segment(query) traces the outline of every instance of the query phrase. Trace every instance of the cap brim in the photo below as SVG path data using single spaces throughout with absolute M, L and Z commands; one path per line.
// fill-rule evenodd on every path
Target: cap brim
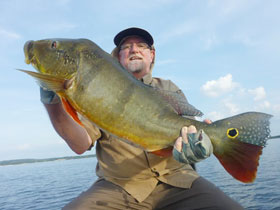
M 132 36 L 138 36 L 142 38 L 151 46 L 152 46 L 154 42 L 153 38 L 150 33 L 143 29 L 139 28 L 132 27 L 134 28 L 129 28 L 122 31 L 117 34 L 114 38 L 114 42 L 116 46 L 119 46 L 123 40 L 127 37 Z

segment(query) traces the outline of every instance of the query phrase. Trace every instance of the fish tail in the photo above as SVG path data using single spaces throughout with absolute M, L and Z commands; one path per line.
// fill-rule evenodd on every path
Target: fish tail
M 214 154 L 225 169 L 226 171 L 236 179 L 242 182 L 246 183 L 250 183 L 254 181 L 256 177 L 258 165 L 259 165 L 259 159 L 262 152 L 263 147 L 246 143 L 240 142 L 231 142 L 229 146 L 230 150 L 231 151 L 227 151 L 223 154 L 218 153 L 214 152 Z
M 214 154 L 226 170 L 230 174 L 239 181 L 247 183 L 252 182 L 255 180 L 257 172 L 257 168 L 259 164 L 259 160 L 262 150 L 270 136 L 269 120 L 272 116 L 264 113 L 254 112 L 250 112 L 238 115 L 228 118 L 214 122 L 210 127 L 215 128 L 215 134 L 211 136 L 211 131 L 210 134 L 210 140 L 211 138 L 215 141 L 212 141 L 214 148 Z

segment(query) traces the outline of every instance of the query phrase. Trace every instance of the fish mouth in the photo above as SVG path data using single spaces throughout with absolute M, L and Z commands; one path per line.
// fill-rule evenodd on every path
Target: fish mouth
M 34 61 L 33 46 L 33 44 L 34 46 L 33 41 L 29 40 L 31 41 L 27 41 L 24 46 L 25 62 L 27 64 L 33 63 Z
M 34 41 L 30 41 L 32 40 L 28 41 L 27 41 L 24 46 L 25 62 L 27 64 L 32 64 L 32 65 L 35 69 L 39 71 L 39 68 L 40 64 L 38 60 L 36 58 L 34 54 Z

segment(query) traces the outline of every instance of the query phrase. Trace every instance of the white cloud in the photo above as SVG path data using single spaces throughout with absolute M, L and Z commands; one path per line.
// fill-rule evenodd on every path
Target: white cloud
M 224 101 L 224 105 L 225 107 L 231 115 L 233 115 L 237 114 L 240 110 L 239 106 L 238 105 L 233 103 L 234 102 L 228 101 Z
M 263 105 L 264 108 L 270 108 L 271 106 L 270 102 L 268 101 L 264 101 L 262 105 Z
M 223 95 L 223 94 L 232 91 L 236 86 L 237 88 L 238 84 L 234 82 L 233 82 L 231 73 L 226 75 L 227 76 L 221 77 L 216 80 L 207 81 L 201 88 L 204 94 L 210 97 L 217 97 Z
M 222 119 L 226 116 L 224 115 L 220 112 L 214 111 L 211 112 L 206 114 L 205 119 L 211 119 L 209 120 L 214 121 Z
M 20 35 L 14 32 L 8 31 L 4 29 L 1 29 L 0 27 L 0 37 L 6 39 L 20 39 L 21 37 Z
M 210 111 L 206 116 L 213 120 L 220 119 L 226 116 L 230 116 L 249 111 L 258 111 L 271 113 L 272 112 L 279 113 L 280 109 L 276 104 L 272 103 L 266 99 L 266 92 L 263 86 L 248 89 L 243 87 L 240 83 L 234 82 L 231 74 L 227 74 L 226 76 L 218 78 L 217 80 L 212 80 L 205 83 L 201 88 L 204 94 L 210 97 L 215 98 L 215 104 L 217 104 L 213 110 L 208 110 Z
M 228 98 L 221 101 L 220 102 L 216 107 L 216 110 L 208 113 L 206 113 L 205 117 L 212 120 L 213 121 L 225 118 L 226 117 L 238 114 L 241 110 L 240 106 L 232 102 L 231 99 Z
M 254 89 L 249 89 L 248 92 L 253 95 L 254 95 L 254 99 L 255 101 L 259 101 L 265 98 L 266 97 L 266 93 L 264 87 L 260 86 L 261 87 L 258 87 Z

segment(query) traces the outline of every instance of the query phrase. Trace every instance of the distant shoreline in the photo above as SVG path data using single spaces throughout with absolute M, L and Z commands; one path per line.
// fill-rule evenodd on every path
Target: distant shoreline
M 94 155 L 88 155 L 76 156 L 72 156 L 58 157 L 54 158 L 38 159 L 24 159 L 8 160 L 0 161 L 0 166 L 16 165 L 23 164 L 28 164 L 42 162 L 47 162 L 61 160 L 81 159 L 86 158 L 91 158 L 96 157 L 95 153 Z

